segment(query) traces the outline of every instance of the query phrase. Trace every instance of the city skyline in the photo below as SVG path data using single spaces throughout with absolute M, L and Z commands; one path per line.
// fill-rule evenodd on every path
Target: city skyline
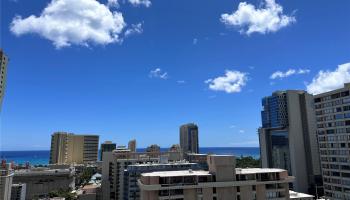
M 109 37 L 93 40 L 90 31 L 86 37 L 78 37 L 74 31 L 58 33 L 65 39 L 59 40 L 48 33 L 50 23 L 59 23 L 67 19 L 56 18 L 63 9 L 53 2 L 73 2 L 68 0 L 47 1 L 43 0 L 34 2 L 6 0 L 1 4 L 8 9 L 3 13 L 1 46 L 9 58 L 6 90 L 1 112 L 1 150 L 25 150 L 50 149 L 50 137 L 53 132 L 64 131 L 85 134 L 99 134 L 101 142 L 110 140 L 118 144 L 126 144 L 131 138 L 136 138 L 140 147 L 146 147 L 151 144 L 158 144 L 162 147 L 170 147 L 175 141 L 179 142 L 178 131 L 180 125 L 191 121 L 199 125 L 199 146 L 228 147 L 250 146 L 259 147 L 257 130 L 261 125 L 261 99 L 277 90 L 298 89 L 319 93 L 343 87 L 343 83 L 350 82 L 350 39 L 350 27 L 344 25 L 349 17 L 350 2 L 334 3 L 326 1 L 316 3 L 309 1 L 246 1 L 220 1 L 220 3 L 196 1 L 179 1 L 167 3 L 160 1 L 131 1 L 119 2 L 119 7 L 107 1 L 79 0 L 82 6 L 93 13 L 98 8 L 103 10 L 108 21 L 113 11 L 121 14 L 113 26 L 83 27 Z M 272 19 L 278 19 L 279 23 L 269 26 L 267 22 L 256 22 L 249 19 L 241 21 L 236 17 L 242 13 L 244 7 L 251 17 L 265 12 Z M 79 16 L 72 5 L 68 5 L 71 16 Z M 41 12 L 51 6 L 52 13 Z M 34 26 L 40 19 L 43 25 Z M 138 6 L 131 2 L 142 2 Z

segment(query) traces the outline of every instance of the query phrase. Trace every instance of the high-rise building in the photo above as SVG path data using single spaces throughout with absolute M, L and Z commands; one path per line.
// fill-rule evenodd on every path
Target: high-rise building
M 310 193 L 314 194 L 317 186 L 322 185 L 318 147 L 316 131 L 316 124 L 313 105 L 313 96 L 304 91 L 291 90 L 285 91 L 278 91 L 269 96 L 262 99 L 263 110 L 261 114 L 262 116 L 262 126 L 259 130 L 259 135 L 261 159 L 263 168 L 279 168 L 288 170 L 289 174 L 294 176 L 296 179 L 293 184 L 293 189 L 298 192 Z
M 217 155 L 210 155 L 207 159 L 209 170 L 189 170 L 167 171 L 156 171 L 142 174 L 138 183 L 141 190 L 141 200 L 168 199 L 177 199 L 192 200 L 196 199 L 209 200 L 218 199 L 222 200 L 237 199 L 246 200 L 285 199 L 289 199 L 289 189 L 288 184 L 294 180 L 294 177 L 288 176 L 287 170 L 277 169 L 246 168 L 244 169 L 235 168 L 235 161 L 233 156 Z
M 180 146 L 184 154 L 191 153 L 199 153 L 198 131 L 198 127 L 197 125 L 193 123 L 188 123 L 190 124 L 185 124 L 180 127 Z
M 0 110 L 1 112 L 2 103 L 4 96 L 6 84 L 6 78 L 7 70 L 8 58 L 4 53 L 2 49 L 0 49 Z
M 116 143 L 112 143 L 111 141 L 105 141 L 105 142 L 101 144 L 100 160 L 102 161 L 103 159 L 103 153 L 106 152 L 111 152 L 116 149 Z
M 11 164 L 7 163 L 4 161 L 2 161 L 2 163 L 0 167 L 0 199 L 3 200 L 10 200 L 11 194 L 11 190 L 14 173 L 13 168 L 12 170 Z
M 153 163 L 160 163 L 162 157 L 167 156 L 169 162 L 176 162 L 180 161 L 181 156 L 176 156 L 177 152 L 161 152 L 157 151 L 151 152 L 133 152 L 129 149 L 120 147 L 112 152 L 105 152 L 102 164 L 102 180 L 103 200 L 121 200 L 128 199 L 130 195 L 135 197 L 131 198 L 138 198 L 138 195 L 133 195 L 137 188 L 132 188 L 128 189 L 128 184 L 135 185 L 131 182 L 136 182 L 135 177 L 131 177 L 126 173 L 129 165 L 139 165 L 143 164 L 147 165 Z M 151 165 L 150 168 L 154 168 Z M 134 178 L 132 180 L 128 178 Z
M 325 195 L 327 199 L 338 200 L 350 199 L 350 83 L 346 83 L 343 88 L 316 95 L 314 99 L 317 124 L 317 130 L 319 145 L 321 165 L 323 178 Z
M 99 135 L 76 135 L 71 133 L 61 132 L 57 132 L 52 135 L 51 142 L 50 160 L 50 164 L 70 164 L 75 163 L 79 164 L 92 162 L 96 162 L 98 158 L 98 151 Z
M 132 141 L 131 139 L 128 143 L 128 149 L 132 152 L 136 152 L 136 141 L 134 138 Z

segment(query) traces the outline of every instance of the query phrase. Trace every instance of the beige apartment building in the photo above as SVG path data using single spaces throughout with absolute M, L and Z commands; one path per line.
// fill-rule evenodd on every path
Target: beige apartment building
M 2 49 L 0 49 L 0 110 L 1 112 L 2 103 L 4 96 L 6 84 L 6 78 L 7 70 L 8 58 L 4 53 Z
M 50 160 L 50 164 L 74 164 L 72 163 L 80 164 L 92 162 L 96 162 L 98 158 L 98 151 L 99 135 L 76 135 L 71 133 L 61 132 L 57 132 L 52 135 L 51 142 Z
M 214 155 L 209 155 L 207 159 L 209 171 L 197 170 L 167 171 L 161 171 L 142 174 L 138 184 L 141 190 L 141 200 L 148 200 L 167 199 L 188 200 L 244 200 L 289 199 L 289 183 L 294 182 L 294 177 L 288 175 L 287 170 L 278 169 L 256 168 L 236 169 L 234 156 Z
M 325 195 L 327 199 L 338 200 L 346 200 L 350 199 L 350 83 L 346 83 L 343 88 L 320 94 L 315 95 L 314 99 L 317 124 L 317 130 L 321 164 L 324 186 Z

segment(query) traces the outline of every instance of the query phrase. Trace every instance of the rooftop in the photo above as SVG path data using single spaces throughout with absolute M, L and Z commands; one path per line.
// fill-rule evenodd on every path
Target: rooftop
M 248 174 L 265 173 L 277 173 L 287 171 L 283 169 L 269 168 L 236 168 L 236 174 Z
M 291 199 L 307 198 L 313 198 L 314 196 L 312 195 L 301 193 L 296 192 L 291 190 L 289 190 L 290 198 Z
M 198 170 L 193 170 L 195 171 L 189 170 L 183 170 L 179 171 L 165 171 L 155 172 L 145 173 L 141 175 L 144 176 L 151 176 L 168 177 L 185 176 L 206 176 L 211 175 L 208 171 Z

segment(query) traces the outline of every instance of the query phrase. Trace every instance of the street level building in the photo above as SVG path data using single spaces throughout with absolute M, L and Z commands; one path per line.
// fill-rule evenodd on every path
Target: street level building
M 55 132 L 51 138 L 50 162 L 50 164 L 79 164 L 96 162 L 98 158 L 98 151 L 99 135 L 76 135 L 71 133 L 63 132 Z
M 263 112 L 261 112 L 262 120 L 262 126 L 259 130 L 260 151 L 262 164 L 262 168 L 275 168 L 286 169 L 290 174 L 296 178 L 292 185 L 293 190 L 304 193 L 315 194 L 316 188 L 322 185 L 322 180 L 319 157 L 316 129 L 316 121 L 314 111 L 313 95 L 309 94 L 305 91 L 293 90 L 278 91 L 269 96 L 262 99 Z M 318 192 L 323 192 L 319 188 Z
M 216 199 L 225 200 L 246 200 L 285 199 L 289 199 L 289 188 L 288 184 L 294 180 L 294 177 L 288 176 L 287 170 L 277 169 L 261 169 L 259 168 L 235 169 L 235 160 L 233 156 L 228 156 L 208 155 L 208 161 L 209 171 L 197 170 L 162 171 L 146 173 L 142 174 L 138 183 L 141 190 L 141 200 L 168 199 L 174 199 L 195 200 L 193 199 L 210 200 Z
M 338 200 L 350 199 L 350 83 L 346 83 L 343 88 L 316 95 L 314 99 L 317 124 L 317 130 L 319 145 L 321 165 L 323 178 L 325 195 L 327 199 Z

